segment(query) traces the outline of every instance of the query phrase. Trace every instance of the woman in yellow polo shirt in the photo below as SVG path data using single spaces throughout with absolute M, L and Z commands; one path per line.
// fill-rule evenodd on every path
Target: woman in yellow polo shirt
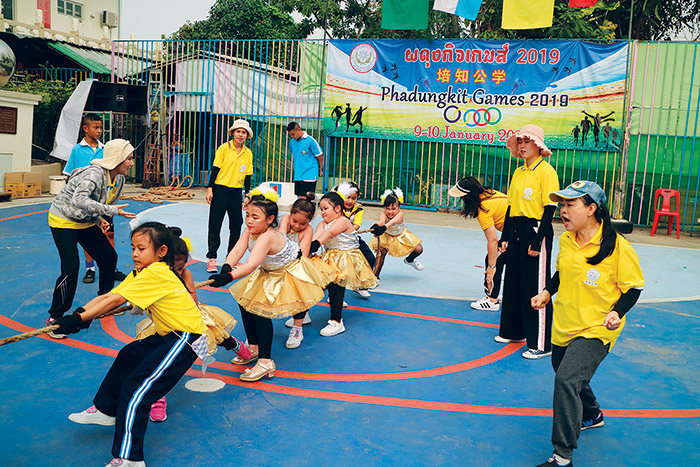
M 644 282 L 637 254 L 627 240 L 612 228 L 604 191 L 595 182 L 578 180 L 565 189 L 550 194 L 550 199 L 561 203 L 561 218 L 567 231 L 560 238 L 560 250 L 556 263 L 556 272 L 543 291 L 530 299 L 533 309 L 539 309 L 549 303 L 552 295 L 556 294 L 552 332 L 552 365 L 556 373 L 553 403 L 553 437 L 554 455 L 540 466 L 569 466 L 581 430 L 604 426 L 604 417 L 589 384 L 597 368 L 615 343 L 625 324 L 625 313 L 638 301 Z
M 498 299 L 501 283 L 501 277 L 504 265 L 504 256 L 499 256 L 498 247 L 498 232 L 502 232 L 508 205 L 508 201 L 506 195 L 491 188 L 483 186 L 475 177 L 469 176 L 459 181 L 449 191 L 450 196 L 461 198 L 463 205 L 460 213 L 465 217 L 477 218 L 487 240 L 487 254 L 485 260 L 485 269 L 484 288 L 486 296 L 470 304 L 472 309 L 494 311 L 498 311 L 500 307 Z
M 247 120 L 237 119 L 227 132 L 231 139 L 219 146 L 216 152 L 205 197 L 210 206 L 208 225 L 208 233 L 207 272 L 217 273 L 216 259 L 220 243 L 220 232 L 224 217 L 228 214 L 229 224 L 229 238 L 226 253 L 230 251 L 238 240 L 243 222 L 242 211 L 245 207 L 243 194 L 244 189 L 246 194 L 251 188 L 251 177 L 253 173 L 253 158 L 252 151 L 245 145 L 245 141 L 255 136 Z M 248 201 L 248 194 L 244 199 Z
M 173 236 L 166 226 L 157 222 L 147 222 L 134 229 L 131 236 L 132 252 L 135 268 L 122 283 L 106 294 L 96 297 L 70 315 L 57 319 L 58 333 L 71 334 L 89 327 L 91 320 L 129 301 L 133 305 L 147 311 L 155 327 L 155 334 L 128 344 L 118 354 L 93 400 L 94 405 L 82 412 L 71 414 L 68 418 L 75 423 L 111 426 L 116 425 L 112 449 L 113 461 L 107 465 L 122 466 L 144 466 L 143 443 L 151 405 L 174 387 L 198 357 L 204 359 L 208 354 L 204 322 L 195 302 L 181 277 L 173 270 L 174 260 Z
M 525 125 L 517 135 L 508 139 L 507 146 L 512 156 L 524 159 L 524 164 L 516 168 L 510 182 L 508 193 L 508 209 L 502 235 L 499 243 L 501 253 L 505 253 L 505 272 L 499 334 L 493 339 L 497 342 L 505 343 L 526 341 L 528 349 L 521 355 L 525 358 L 538 359 L 551 355 L 551 337 L 552 309 L 551 304 L 535 311 L 531 307 L 528 299 L 542 290 L 550 278 L 551 252 L 553 233 L 551 222 L 557 205 L 549 200 L 549 193 L 559 190 L 558 176 L 552 166 L 544 159 L 553 153 L 545 144 L 543 130 L 535 125 Z

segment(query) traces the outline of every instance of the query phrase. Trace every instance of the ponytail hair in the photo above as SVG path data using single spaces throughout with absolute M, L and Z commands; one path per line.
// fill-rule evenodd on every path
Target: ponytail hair
M 593 265 L 597 265 L 613 253 L 615 248 L 618 234 L 613 227 L 611 222 L 611 218 L 609 210 L 605 204 L 597 205 L 597 206 L 594 216 L 597 221 L 602 224 L 602 237 L 599 251 L 593 256 L 587 259 L 587 263 Z M 585 195 L 581 198 L 585 205 L 588 206 L 595 203 L 589 195 Z
M 173 254 L 174 258 L 178 256 L 185 256 L 188 260 L 190 256 L 190 250 L 186 240 L 180 236 L 183 234 L 181 228 L 174 226 L 170 226 L 168 227 L 173 237 Z
M 310 221 L 313 220 L 315 213 L 315 207 L 314 203 L 310 200 L 316 195 L 310 191 L 306 197 L 299 197 L 293 204 L 290 210 L 290 215 L 299 212 L 303 212 L 307 216 Z M 307 197 L 311 194 L 311 198 Z
M 462 209 L 460 210 L 460 214 L 465 217 L 477 218 L 479 211 L 489 212 L 481 204 L 481 196 L 484 192 L 488 195 L 494 195 L 494 190 L 481 184 L 477 178 L 470 176 L 459 181 L 459 187 L 468 189 L 470 191 L 461 197 L 462 203 Z

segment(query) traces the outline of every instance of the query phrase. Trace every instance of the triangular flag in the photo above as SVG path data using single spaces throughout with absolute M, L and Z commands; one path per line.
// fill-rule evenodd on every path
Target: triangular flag
M 554 0 L 504 0 L 503 6 L 502 23 L 502 29 L 524 29 L 547 28 L 552 26 L 553 18 Z
M 399 29 L 403 30 L 412 29 L 426 29 L 428 26 L 428 0 L 383 0 L 381 28 L 386 29 Z
M 434 10 L 442 11 L 462 17 L 472 21 L 476 19 L 482 2 L 482 0 L 435 0 L 434 6 Z
M 599 0 L 569 0 L 569 6 L 570 8 L 583 7 L 587 7 L 594 6 L 597 2 Z

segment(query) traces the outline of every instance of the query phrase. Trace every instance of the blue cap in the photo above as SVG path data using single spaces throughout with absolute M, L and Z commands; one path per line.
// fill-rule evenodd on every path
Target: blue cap
M 570 200 L 582 197 L 588 195 L 598 206 L 606 204 L 607 197 L 604 191 L 597 183 L 590 181 L 577 181 L 562 190 L 550 193 L 549 197 L 553 201 L 558 202 L 562 202 L 562 200 Z

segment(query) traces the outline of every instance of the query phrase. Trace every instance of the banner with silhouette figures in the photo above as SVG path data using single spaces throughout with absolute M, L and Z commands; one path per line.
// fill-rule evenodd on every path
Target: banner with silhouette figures
M 325 136 L 502 145 L 525 124 L 536 124 L 544 128 L 546 145 L 555 148 L 576 148 L 616 150 L 621 144 L 623 106 L 626 81 L 627 43 L 598 44 L 580 41 L 509 41 L 461 40 L 446 41 L 396 40 L 331 40 L 329 46 L 325 96 L 324 129 Z

